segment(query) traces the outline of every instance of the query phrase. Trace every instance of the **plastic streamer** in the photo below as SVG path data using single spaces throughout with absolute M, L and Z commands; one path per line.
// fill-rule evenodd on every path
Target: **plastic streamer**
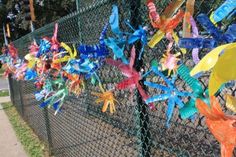
M 213 96 L 211 96 L 210 101 L 210 107 L 201 100 L 197 98 L 197 103 L 196 105 L 200 113 L 206 117 L 206 124 L 208 127 L 210 131 L 215 137 L 221 145 L 221 157 L 232 157 L 234 148 L 236 145 L 236 131 L 235 126 L 236 120 L 236 116 L 225 115 L 222 110 L 220 105 L 217 99 Z

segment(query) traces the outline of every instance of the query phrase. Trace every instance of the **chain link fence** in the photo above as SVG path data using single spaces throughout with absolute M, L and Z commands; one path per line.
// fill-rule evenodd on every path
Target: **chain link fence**
M 53 110 L 47 108 L 43 109 L 38 107 L 41 102 L 37 102 L 34 98 L 35 89 L 32 82 L 19 81 L 18 82 L 10 77 L 10 83 L 11 99 L 13 103 L 26 122 L 30 125 L 37 135 L 48 145 L 51 155 L 58 157 L 109 157 L 140 156 L 145 157 L 174 156 L 187 157 L 191 156 L 196 157 L 216 157 L 220 156 L 220 148 L 218 143 L 210 133 L 207 128 L 204 122 L 204 118 L 199 115 L 194 122 L 187 120 L 180 120 L 177 108 L 172 119 L 170 128 L 166 128 L 165 124 L 166 120 L 166 102 L 157 104 L 157 111 L 151 111 L 142 101 L 137 91 L 135 91 L 135 96 L 131 99 L 129 91 L 116 91 L 115 96 L 122 105 L 116 105 L 116 112 L 113 114 L 101 112 L 101 105 L 95 104 L 95 97 L 91 95 L 91 91 L 99 91 L 98 87 L 91 85 L 88 81 L 85 92 L 78 96 L 71 94 L 66 100 L 63 107 L 63 112 L 55 116 Z M 55 21 L 59 24 L 58 40 L 70 44 L 96 44 L 99 39 L 100 33 L 103 27 L 108 21 L 111 11 L 112 5 L 116 3 L 119 7 L 121 29 L 128 32 L 131 30 L 124 24 L 124 20 L 130 20 L 131 24 L 136 28 L 140 25 L 147 26 L 151 29 L 146 6 L 144 1 L 112 0 L 92 0 L 90 1 L 81 1 L 79 11 Z M 15 41 L 15 47 L 19 49 L 19 54 L 21 58 L 28 53 L 28 46 L 34 38 L 37 40 L 44 36 L 52 36 L 54 25 L 56 23 L 51 23 Z M 160 59 L 166 48 L 167 40 L 163 39 L 154 49 L 145 48 L 143 60 L 136 62 L 136 69 L 143 69 L 147 71 L 150 66 L 151 59 Z M 108 88 L 123 79 L 122 74 L 114 67 L 106 65 L 100 70 L 99 75 L 105 87 Z M 202 0 L 196 0 L 195 14 L 212 12 L 224 0 L 210 0 L 206 1 Z M 167 6 L 170 0 L 156 2 L 159 13 Z M 189 87 L 180 78 L 176 82 L 179 88 L 186 90 L 191 91 Z M 182 58 L 189 67 L 193 67 L 190 52 Z M 206 89 L 208 82 L 208 75 L 201 77 L 202 86 Z M 219 97 L 223 105 L 225 103 L 223 94 L 227 91 L 222 91 Z M 227 92 L 234 93 L 236 88 L 232 87 Z M 158 91 L 150 91 L 149 94 L 154 96 Z M 139 53 L 140 46 L 135 45 Z M 176 31 L 180 32 L 181 26 Z M 203 56 L 205 51 L 200 52 Z M 108 32 L 109 37 L 112 32 Z

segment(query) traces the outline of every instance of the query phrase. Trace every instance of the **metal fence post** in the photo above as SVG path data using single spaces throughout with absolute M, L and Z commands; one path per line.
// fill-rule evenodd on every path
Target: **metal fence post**
M 22 98 L 23 100 L 22 93 L 21 82 L 18 82 L 18 88 L 20 100 L 20 104 L 21 116 L 24 117 L 24 104 Z
M 12 82 L 11 74 L 9 74 L 8 77 L 8 82 L 9 94 L 11 101 L 14 105 L 15 105 L 13 101 L 14 101 L 13 87 Z
M 148 110 L 148 106 L 145 104 L 144 103 L 141 96 L 139 92 L 137 92 L 137 104 L 135 113 L 136 121 L 136 125 L 137 133 L 139 148 L 139 156 L 142 157 L 150 157 L 150 132 L 148 127 L 149 125 L 149 119 L 147 111 Z M 130 21 L 133 27 L 137 29 L 139 25 L 142 21 L 140 9 L 141 5 L 141 0 L 134 0 L 136 1 L 131 1 L 130 5 L 131 13 L 131 17 Z M 144 66 L 142 58 L 140 61 L 138 58 L 142 46 L 140 42 L 139 42 L 135 45 L 136 47 L 136 52 L 135 69 L 138 71 L 140 71 Z M 139 82 L 143 87 L 144 89 L 143 80 Z
M 52 148 L 53 150 L 53 146 L 51 132 L 50 122 L 48 114 L 48 108 L 47 107 L 43 109 L 45 122 L 46 130 L 46 131 L 48 142 L 49 155 L 52 156 L 53 155 Z

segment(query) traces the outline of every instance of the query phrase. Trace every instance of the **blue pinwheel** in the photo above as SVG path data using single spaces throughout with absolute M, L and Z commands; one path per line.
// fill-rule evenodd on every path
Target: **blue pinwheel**
M 46 38 L 44 38 L 40 40 L 40 43 L 39 50 L 36 55 L 37 59 L 38 58 L 46 53 L 50 51 L 51 45 L 50 41 Z
M 107 48 L 106 47 L 104 39 L 109 25 L 107 24 L 106 23 L 105 27 L 104 27 L 99 39 L 99 44 L 93 45 L 80 45 L 78 48 L 78 49 L 80 53 L 80 58 L 85 59 L 90 58 L 99 59 L 104 58 L 109 55 L 109 52 Z
M 126 21 L 126 23 L 131 29 L 132 31 L 133 29 L 133 34 L 130 35 L 128 39 L 128 44 L 132 44 L 136 42 L 136 41 L 140 41 L 142 45 L 141 52 L 140 50 L 139 56 L 139 60 L 141 59 L 144 49 L 144 48 L 147 44 L 148 43 L 147 38 L 147 27 L 145 27 L 139 26 L 137 30 L 134 29 L 129 22 L 130 21 Z
M 97 74 L 96 75 L 96 71 L 100 68 L 103 63 L 99 60 L 95 61 L 92 61 L 88 59 L 72 59 L 74 60 L 70 60 L 64 68 L 63 68 L 67 73 L 81 75 L 85 75 L 85 79 L 89 79 L 89 78 L 93 79 L 90 81 L 94 84 L 96 81 L 96 80 L 100 82 L 100 80 Z
M 147 99 L 145 102 L 148 104 L 149 103 L 160 101 L 168 100 L 168 105 L 166 114 L 167 118 L 167 124 L 166 122 L 167 127 L 169 127 L 169 123 L 172 117 L 172 115 L 176 104 L 180 108 L 184 107 L 184 103 L 182 102 L 181 97 L 185 97 L 192 96 L 192 94 L 188 92 L 178 90 L 175 85 L 175 81 L 177 77 L 176 75 L 171 78 L 173 79 L 170 80 L 164 76 L 164 74 L 160 72 L 156 66 L 152 66 L 152 70 L 149 72 L 147 73 L 153 72 L 164 80 L 167 86 L 159 84 L 146 81 L 145 80 L 144 84 L 152 88 L 156 88 L 161 90 L 165 92 L 164 93 L 159 95 L 156 95 Z
M 112 15 L 110 17 L 109 21 L 111 28 L 111 29 L 113 33 L 116 37 L 115 38 L 111 37 L 108 38 L 104 40 L 105 43 L 107 47 L 111 48 L 114 54 L 114 58 L 117 59 L 121 59 L 124 64 L 129 64 L 128 60 L 127 59 L 124 54 L 124 52 L 125 46 L 127 41 L 125 36 L 123 32 L 120 31 L 119 22 L 118 6 L 114 5 L 113 4 Z
M 37 72 L 35 70 L 31 69 L 27 69 L 25 73 L 25 78 L 24 79 L 28 81 L 31 80 L 33 80 L 37 78 Z

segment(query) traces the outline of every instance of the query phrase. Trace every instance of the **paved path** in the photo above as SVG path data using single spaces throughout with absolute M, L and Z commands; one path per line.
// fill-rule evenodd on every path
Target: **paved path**
M 0 105 L 1 103 L 10 102 L 11 101 L 9 96 L 5 96 L 7 97 L 0 97 Z
M 0 90 L 4 89 L 8 89 L 8 80 L 4 78 L 0 77 Z
M 0 77 L 0 90 L 4 89 L 8 89 L 8 80 L 4 78 Z
M 22 145 L 21 144 L 18 140 L 12 127 L 9 121 L 7 116 L 2 108 L 1 104 L 0 107 L 0 157 L 27 157 L 27 155 L 24 150 Z

